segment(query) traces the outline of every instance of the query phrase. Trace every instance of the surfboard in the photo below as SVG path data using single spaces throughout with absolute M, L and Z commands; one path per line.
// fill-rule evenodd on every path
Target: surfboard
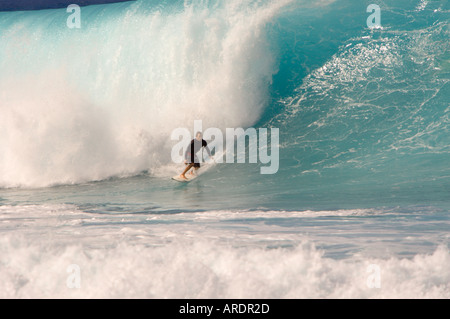
M 189 173 L 186 177 L 188 178 L 186 179 L 184 179 L 179 176 L 179 175 L 172 177 L 172 180 L 174 180 L 178 182 L 184 183 L 188 183 L 196 179 L 199 176 L 190 176 Z

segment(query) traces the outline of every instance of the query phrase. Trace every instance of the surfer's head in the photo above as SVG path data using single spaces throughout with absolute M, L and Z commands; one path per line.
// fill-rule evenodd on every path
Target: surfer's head
M 203 134 L 202 136 L 202 132 L 197 132 L 196 135 L 196 139 L 198 140 L 202 140 Z

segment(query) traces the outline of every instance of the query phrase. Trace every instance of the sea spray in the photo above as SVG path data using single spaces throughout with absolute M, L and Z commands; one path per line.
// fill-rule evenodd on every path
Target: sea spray
M 213 127 L 248 127 L 257 121 L 269 99 L 269 86 L 277 68 L 273 47 L 266 37 L 267 26 L 290 1 L 259 3 L 252 1 L 235 0 L 208 5 L 199 1 L 177 5 L 168 5 L 162 10 L 151 2 L 140 1 L 126 4 L 86 7 L 82 8 L 83 24 L 81 28 L 67 28 L 67 10 L 51 10 L 42 15 L 35 12 L 17 13 L 2 13 L 0 56 L 0 107 L 2 114 L 0 121 L 0 147 L 5 150 L 0 158 L 0 186 L 5 187 L 29 186 L 35 187 L 100 180 L 114 176 L 129 176 L 152 170 L 170 162 L 170 133 L 175 128 L 199 118 Z

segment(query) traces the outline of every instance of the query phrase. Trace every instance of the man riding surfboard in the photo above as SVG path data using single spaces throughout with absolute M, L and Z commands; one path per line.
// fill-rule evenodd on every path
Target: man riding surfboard
M 193 167 L 195 169 L 189 174 L 195 175 L 194 171 L 198 171 L 201 166 L 200 161 L 196 154 L 200 151 L 201 148 L 205 148 L 207 152 L 209 157 L 212 158 L 211 152 L 206 141 L 204 140 L 201 132 L 197 132 L 196 138 L 191 141 L 190 145 L 187 149 L 185 153 L 185 160 L 186 168 L 180 176 L 181 179 L 187 180 L 186 175 Z

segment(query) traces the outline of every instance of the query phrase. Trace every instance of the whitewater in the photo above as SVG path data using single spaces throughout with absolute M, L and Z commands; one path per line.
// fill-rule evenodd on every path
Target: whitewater
M 450 298 L 450 119 L 449 5 L 447 1 L 379 1 L 381 26 L 369 28 L 367 7 L 376 1 L 327 0 L 319 1 L 297 0 L 162 1 L 142 0 L 81 7 L 81 28 L 69 28 L 67 8 L 0 12 L 0 298 Z M 205 163 L 197 180 L 185 185 L 169 180 L 184 167 L 171 161 L 171 133 L 178 128 L 194 129 L 194 122 L 201 120 L 205 128 L 279 128 L 279 170 L 273 175 L 260 174 L 262 164 Z

